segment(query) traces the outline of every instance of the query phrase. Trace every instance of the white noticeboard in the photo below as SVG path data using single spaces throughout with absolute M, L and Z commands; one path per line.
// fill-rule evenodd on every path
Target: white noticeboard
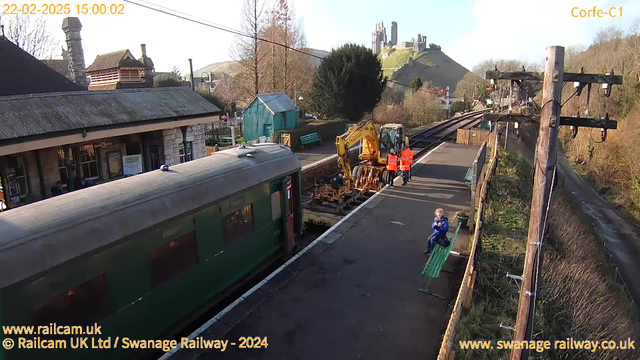
M 142 154 L 136 155 L 128 155 L 122 157 L 123 161 L 123 173 L 125 177 L 135 175 L 143 172 L 142 167 Z

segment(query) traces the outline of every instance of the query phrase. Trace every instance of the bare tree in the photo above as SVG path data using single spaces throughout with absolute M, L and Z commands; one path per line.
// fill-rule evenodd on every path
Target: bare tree
M 4 31 L 7 38 L 19 47 L 33 56 L 39 59 L 51 59 L 60 43 L 52 37 L 51 32 L 47 31 L 47 21 L 45 17 L 36 17 L 33 22 L 34 16 L 19 14 L 20 15 L 0 17 L 0 23 L 5 24 Z
M 624 32 L 619 28 L 615 26 L 611 26 L 604 29 L 599 30 L 596 34 L 593 41 L 595 45 L 599 45 L 605 42 L 612 41 L 610 40 L 620 39 L 624 37 Z
M 300 49 L 306 52 L 306 40 L 301 19 L 296 18 L 295 10 L 285 0 L 279 0 L 273 3 L 273 9 L 270 13 L 270 17 L 262 31 L 261 38 L 268 40 L 273 43 L 263 47 L 260 58 L 264 60 L 261 73 L 261 83 L 271 83 L 272 92 L 281 91 L 285 92 L 292 98 L 296 97 L 296 93 L 310 90 L 315 71 L 311 59 L 308 55 L 292 50 Z
M 226 111 L 233 111 L 235 106 L 241 98 L 241 94 L 239 90 L 240 86 L 229 76 L 224 76 L 223 74 L 223 78 L 219 80 L 214 89 L 214 95 L 221 100 L 224 105 Z
M 243 36 L 238 36 L 234 46 L 231 51 L 231 56 L 241 65 L 242 69 L 238 76 L 242 79 L 238 82 L 243 86 L 243 92 L 247 98 L 260 92 L 260 86 L 259 75 L 261 58 L 260 57 L 261 43 L 259 39 L 263 25 L 264 15 L 264 4 L 259 0 L 245 0 L 242 10 L 241 17 L 241 31 L 246 34 L 252 34 L 251 38 Z
M 487 94 L 485 89 L 489 86 L 489 81 L 485 80 L 477 74 L 472 72 L 468 72 L 462 79 L 458 81 L 454 95 L 456 97 L 461 97 L 467 99 L 477 99 L 484 100 Z
M 640 18 L 636 18 L 632 23 L 628 30 L 628 35 L 631 36 L 636 36 L 640 35 Z

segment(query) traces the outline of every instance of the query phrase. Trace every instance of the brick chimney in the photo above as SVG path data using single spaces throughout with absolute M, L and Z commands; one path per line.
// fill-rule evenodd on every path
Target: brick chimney
M 142 57 L 138 60 L 143 63 L 144 67 L 144 80 L 147 87 L 154 87 L 154 64 L 151 58 L 147 57 L 146 50 L 146 44 L 141 44 Z
M 65 33 L 68 52 L 70 59 L 70 73 L 74 82 L 82 86 L 87 86 L 85 62 L 80 33 L 82 26 L 78 17 L 68 17 L 63 20 L 62 28 Z

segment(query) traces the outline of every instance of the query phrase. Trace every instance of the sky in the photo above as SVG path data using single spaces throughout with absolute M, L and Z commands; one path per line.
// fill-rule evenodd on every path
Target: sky
M 483 60 L 505 58 L 536 62 L 543 62 L 546 47 L 553 45 L 569 46 L 578 44 L 589 45 L 598 30 L 614 25 L 626 31 L 636 19 L 640 18 L 640 1 L 634 0 L 497 0 L 467 0 L 445 1 L 421 0 L 290 0 L 297 16 L 303 25 L 309 47 L 329 51 L 347 42 L 361 44 L 371 48 L 371 36 L 377 22 L 383 21 L 390 39 L 392 21 L 398 22 L 398 41 L 408 41 L 419 34 L 427 36 L 427 42 L 440 45 L 445 53 L 468 69 Z M 230 49 L 235 39 L 234 35 L 143 8 L 120 0 L 102 1 L 102 4 L 124 4 L 124 14 L 105 15 L 76 15 L 75 5 L 80 3 L 95 4 L 95 2 L 67 0 L 71 7 L 71 15 L 43 15 L 52 34 L 63 46 L 65 37 L 60 27 L 65 16 L 78 16 L 83 25 L 82 36 L 86 67 L 90 65 L 98 54 L 127 49 L 138 59 L 141 55 L 140 44 L 146 44 L 148 56 L 153 59 L 156 71 L 170 71 L 176 65 L 184 75 L 189 72 L 189 58 L 193 59 L 194 71 L 214 62 L 231 60 Z M 240 29 L 240 15 L 244 0 L 131 0 L 149 6 L 164 7 L 232 29 Z M 622 17 L 574 18 L 571 14 L 572 8 L 590 9 L 594 7 L 608 11 L 611 7 L 622 8 Z M 27 3 L 43 4 L 42 0 L 32 0 Z M 19 7 L 25 2 L 15 0 Z

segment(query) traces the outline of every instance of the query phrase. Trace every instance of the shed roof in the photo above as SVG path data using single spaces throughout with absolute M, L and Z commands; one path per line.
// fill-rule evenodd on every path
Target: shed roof
M 115 90 L 111 91 L 81 91 L 0 97 L 0 142 L 39 136 L 55 133 L 63 133 L 82 129 L 124 127 L 147 122 L 158 122 L 183 118 L 213 115 L 221 110 L 188 88 L 174 87 L 172 88 Z
M 260 94 L 256 95 L 256 99 L 262 102 L 273 114 L 296 110 L 296 106 L 286 93 L 281 92 L 279 93 Z
M 114 52 L 98 55 L 92 64 L 88 67 L 86 71 L 89 72 L 102 70 L 113 69 L 123 67 L 144 67 L 144 64 L 138 60 L 135 59 L 129 50 L 122 50 Z
M 51 92 L 72 91 L 84 90 L 81 86 L 68 79 L 8 40 L 0 35 L 0 60 L 1 64 L 0 69 L 0 96 Z

